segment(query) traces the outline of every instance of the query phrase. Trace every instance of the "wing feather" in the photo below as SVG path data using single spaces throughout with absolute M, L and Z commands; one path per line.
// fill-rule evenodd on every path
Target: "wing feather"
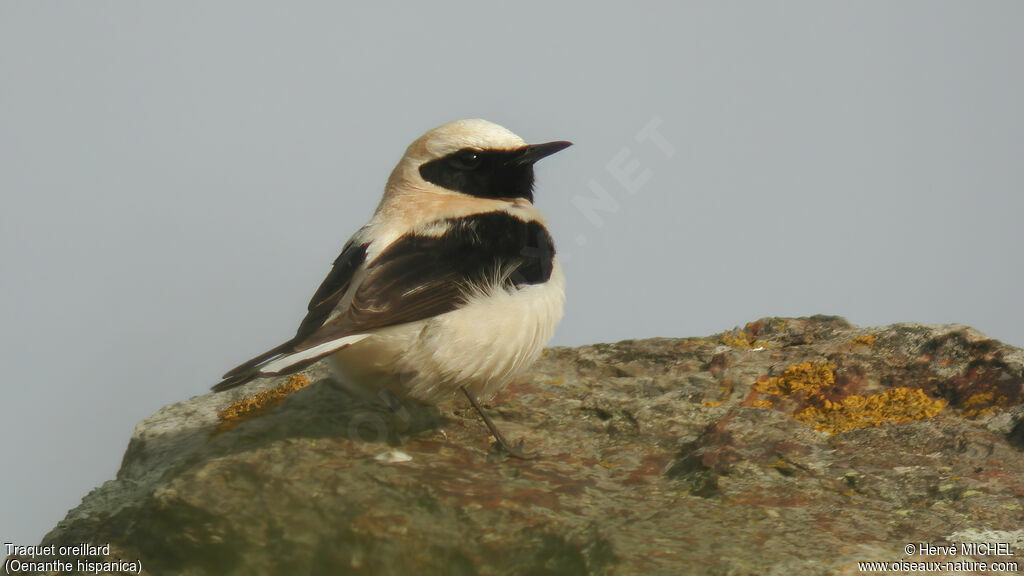
M 525 222 L 505 212 L 490 212 L 463 218 L 443 221 L 446 229 L 442 234 L 407 234 L 394 242 L 365 267 L 365 275 L 358 284 L 347 309 L 324 324 L 308 341 L 314 345 L 348 335 L 429 318 L 454 310 L 466 302 L 467 295 L 499 283 L 502 288 L 510 289 L 523 284 L 534 284 L 546 281 L 550 275 L 555 250 L 548 231 L 538 221 Z
M 409 233 L 394 241 L 370 262 L 365 262 L 369 244 L 350 240 L 309 303 L 308 312 L 293 339 L 232 370 L 215 389 L 220 390 L 239 385 L 257 376 L 265 369 L 274 368 L 273 373 L 286 373 L 299 369 L 336 350 L 362 339 L 353 337 L 377 329 L 426 319 L 460 308 L 469 295 L 492 289 L 514 289 L 524 284 L 535 284 L 547 281 L 551 274 L 554 250 L 550 235 L 540 222 L 523 220 L 500 211 L 435 222 L 430 233 Z
M 357 244 L 354 238 L 347 243 L 334 263 L 331 271 L 315 292 L 308 305 L 308 313 L 301 323 L 293 340 L 295 342 L 302 342 L 316 332 L 326 321 L 350 288 L 357 271 L 364 262 L 369 242 Z

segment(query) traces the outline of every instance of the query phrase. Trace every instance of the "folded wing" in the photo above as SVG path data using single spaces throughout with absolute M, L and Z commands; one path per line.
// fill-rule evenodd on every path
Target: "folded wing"
M 231 388 L 262 374 L 288 373 L 304 367 L 326 355 L 367 338 L 376 329 L 425 319 L 454 310 L 464 304 L 469 295 L 492 289 L 514 289 L 520 285 L 542 283 L 550 277 L 554 252 L 552 241 L 546 229 L 539 222 L 522 220 L 504 212 L 490 212 L 462 218 L 446 220 L 429 228 L 430 233 L 411 233 L 397 239 L 370 262 L 364 262 L 368 245 L 349 244 L 335 262 L 334 267 L 314 296 L 295 338 L 227 373 L 224 381 L 215 386 L 215 391 Z

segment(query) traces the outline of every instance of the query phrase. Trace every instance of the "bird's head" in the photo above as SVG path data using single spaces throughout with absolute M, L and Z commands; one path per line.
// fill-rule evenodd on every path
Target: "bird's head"
M 503 127 L 484 120 L 471 119 L 451 122 L 430 130 L 411 144 L 389 179 L 389 188 L 400 185 L 420 189 L 440 189 L 446 192 L 493 199 L 525 199 L 532 202 L 534 177 L 533 164 L 543 158 L 570 146 L 570 142 L 558 141 L 530 146 L 518 136 Z

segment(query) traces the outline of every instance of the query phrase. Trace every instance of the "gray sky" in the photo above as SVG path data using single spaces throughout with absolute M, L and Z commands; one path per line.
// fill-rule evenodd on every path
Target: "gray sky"
M 569 279 L 567 313 L 553 343 L 568 345 L 642 337 L 708 335 L 769 315 L 839 314 L 860 325 L 963 322 L 1011 344 L 1024 345 L 1021 305 L 1024 165 L 1024 2 L 737 2 L 614 4 L 436 2 L 355 7 L 340 3 L 186 2 L 0 2 L 0 305 L 4 354 L 0 540 L 32 545 L 92 488 L 114 475 L 135 423 L 166 404 L 205 392 L 225 370 L 292 335 L 309 298 L 347 238 L 370 216 L 389 172 L 409 142 L 433 126 L 458 118 L 482 117 L 506 126 L 530 142 L 569 139 L 577 145 L 539 165 L 537 203 L 547 215 Z

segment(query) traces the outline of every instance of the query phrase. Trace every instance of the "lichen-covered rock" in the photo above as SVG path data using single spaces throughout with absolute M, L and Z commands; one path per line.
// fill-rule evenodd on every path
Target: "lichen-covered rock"
M 899 325 L 860 329 L 837 317 L 764 319 L 710 338 L 654 339 L 549 350 L 530 377 L 502 392 L 491 409 L 504 432 L 540 455 L 531 461 L 488 458 L 488 437 L 482 424 L 465 407 L 386 406 L 356 401 L 327 381 L 317 366 L 306 373 L 314 383 L 295 392 L 274 408 L 226 427 L 217 415 L 232 403 L 280 384 L 287 379 L 262 381 L 229 393 L 203 396 L 164 408 L 138 426 L 117 477 L 93 492 L 47 536 L 44 543 L 110 543 L 120 559 L 139 559 L 149 574 L 854 574 L 859 561 L 1009 561 L 1024 566 L 1024 353 L 962 326 Z M 1003 542 L 1011 556 L 905 554 L 907 543 Z

